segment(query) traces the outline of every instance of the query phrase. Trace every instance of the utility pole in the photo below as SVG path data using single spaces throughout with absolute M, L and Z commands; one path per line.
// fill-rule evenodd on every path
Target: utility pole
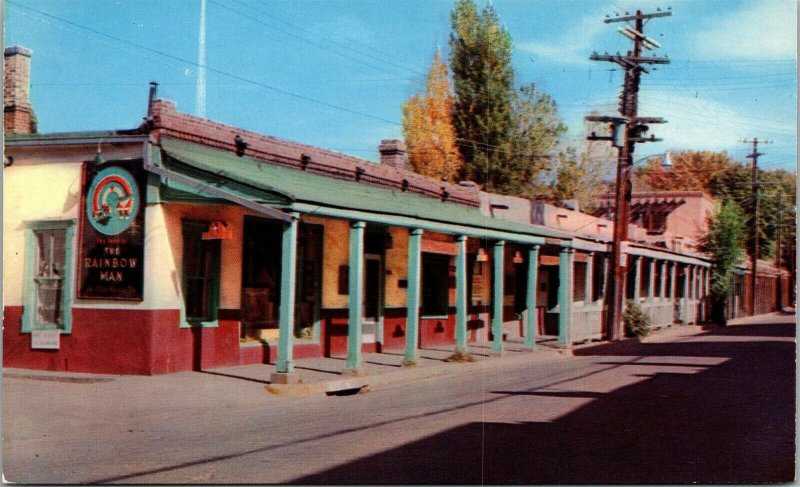
M 632 187 L 630 181 L 630 173 L 636 143 L 661 141 L 652 135 L 644 137 L 649 128 L 646 124 L 667 122 L 661 118 L 647 117 L 638 117 L 638 96 L 641 73 L 649 73 L 645 65 L 670 63 L 668 57 L 652 57 L 642 56 L 642 48 L 651 49 L 660 48 L 660 44 L 644 35 L 644 24 L 651 19 L 673 15 L 670 10 L 662 12 L 659 8 L 657 12 L 644 14 L 638 9 L 634 15 L 627 14 L 613 18 L 605 18 L 604 23 L 626 22 L 627 26 L 617 30 L 633 41 L 633 49 L 624 55 L 618 53 L 614 55 L 593 53 L 589 60 L 614 62 L 622 67 L 625 72 L 619 108 L 619 116 L 586 116 L 585 121 L 609 123 L 610 129 L 610 136 L 599 136 L 592 132 L 586 139 L 591 140 L 608 140 L 618 150 L 616 180 L 612 259 L 614 278 L 610 280 L 606 299 L 609 311 L 606 334 L 609 339 L 615 340 L 623 337 L 622 315 L 623 303 L 623 291 L 627 276 L 627 264 L 623 250 L 623 245 L 628 239 L 628 228 Z
M 777 294 L 777 304 L 778 310 L 783 310 L 782 293 L 782 272 L 781 274 L 782 266 L 781 242 L 783 207 L 782 200 L 782 194 L 780 191 L 777 196 L 778 215 L 777 228 L 777 237 L 776 260 L 776 266 L 778 270 L 778 278 L 776 286 Z
M 758 151 L 758 147 L 759 141 L 756 137 L 751 140 L 743 140 L 740 142 L 752 144 L 753 148 L 752 152 L 745 157 L 753 160 L 752 165 L 752 181 L 753 203 L 753 236 L 754 240 L 751 257 L 751 266 L 750 287 L 751 291 L 748 300 L 746 314 L 751 316 L 755 314 L 757 262 L 759 251 L 759 210 L 760 188 L 758 180 L 758 170 L 757 166 L 758 156 L 765 154 Z M 761 141 L 761 143 L 771 143 L 771 141 Z

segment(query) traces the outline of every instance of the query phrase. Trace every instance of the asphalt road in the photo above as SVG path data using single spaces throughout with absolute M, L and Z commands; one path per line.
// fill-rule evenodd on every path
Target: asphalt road
M 741 483 L 786 482 L 794 479 L 795 441 L 795 316 L 772 317 L 686 337 L 656 338 L 639 344 L 630 341 L 579 348 L 575 356 L 383 387 L 350 396 L 288 398 L 266 395 L 262 384 L 213 375 L 190 373 L 168 376 L 67 381 L 5 376 L 3 383 L 3 471 L 6 481 L 29 483 L 365 483 L 369 484 L 626 483 Z

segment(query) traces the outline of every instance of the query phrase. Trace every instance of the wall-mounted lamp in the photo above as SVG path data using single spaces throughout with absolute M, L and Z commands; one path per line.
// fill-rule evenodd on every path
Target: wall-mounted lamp
M 488 256 L 486 252 L 483 248 L 479 248 L 477 254 L 476 258 L 476 262 L 487 262 L 488 260 Z
M 231 239 L 232 237 L 232 233 L 227 227 L 225 223 L 219 221 L 215 221 L 210 224 L 207 232 L 202 232 L 201 236 L 202 240 L 208 240 Z
M 513 258 L 513 263 L 516 264 L 520 264 L 524 262 L 524 260 L 521 251 L 517 250 Z

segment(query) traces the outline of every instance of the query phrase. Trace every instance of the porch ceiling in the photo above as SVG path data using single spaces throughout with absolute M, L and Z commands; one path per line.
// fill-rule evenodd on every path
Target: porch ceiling
M 233 153 L 163 136 L 160 143 L 165 155 L 164 160 L 171 170 L 200 181 L 204 184 L 226 189 L 233 189 L 242 196 L 288 210 L 307 212 L 316 208 L 319 214 L 335 215 L 338 209 L 343 217 L 370 214 L 370 220 L 397 225 L 431 227 L 441 226 L 446 231 L 526 243 L 543 243 L 543 236 L 571 240 L 571 234 L 543 227 L 499 220 L 482 214 L 477 209 L 398 190 L 330 177 L 260 161 L 246 156 L 238 157 Z

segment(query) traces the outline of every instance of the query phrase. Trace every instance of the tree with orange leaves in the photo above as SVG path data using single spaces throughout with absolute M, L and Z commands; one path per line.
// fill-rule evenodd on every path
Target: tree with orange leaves
M 441 54 L 437 49 L 428 75 L 425 92 L 413 96 L 403 104 L 403 130 L 409 162 L 416 173 L 439 179 L 444 178 L 454 180 L 462 165 L 462 160 L 456 145 L 456 136 L 452 123 L 453 97 L 447 67 L 442 58 Z
M 712 184 L 717 177 L 737 163 L 724 152 L 700 151 L 685 151 L 681 152 L 671 153 L 670 158 L 673 166 L 666 171 L 661 165 L 662 161 L 657 158 L 652 159 L 647 165 L 637 171 L 642 180 L 655 191 L 703 191 L 709 195 L 713 193 Z

